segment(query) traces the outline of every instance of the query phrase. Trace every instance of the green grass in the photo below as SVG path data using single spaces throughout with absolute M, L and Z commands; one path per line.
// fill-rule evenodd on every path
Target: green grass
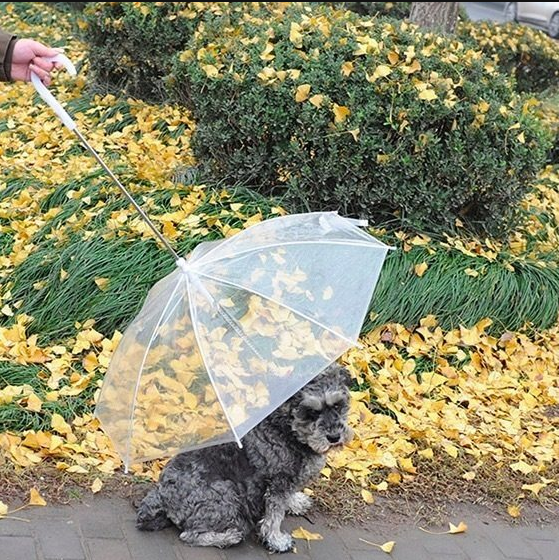
M 90 412 L 93 395 L 98 386 L 93 378 L 89 385 L 79 395 L 68 397 L 62 397 L 56 402 L 44 401 L 40 412 L 34 412 L 29 410 L 16 402 L 0 405 L 0 424 L 2 431 L 45 430 L 50 430 L 52 414 L 59 413 L 65 420 L 69 421 L 78 415 Z M 0 389 L 8 385 L 30 385 L 37 396 L 43 401 L 45 392 L 51 391 L 40 376 L 41 368 L 33 365 L 25 366 L 11 362 L 0 362 Z M 75 369 L 81 370 L 81 366 L 77 363 Z M 65 381 L 61 381 L 62 388 Z
M 43 202 L 43 211 L 64 204 L 62 211 L 38 232 L 33 239 L 37 249 L 19 265 L 10 276 L 11 302 L 22 301 L 18 312 L 34 317 L 27 332 L 39 334 L 41 343 L 55 343 L 75 334 L 75 323 L 95 318 L 95 328 L 110 337 L 115 329 L 123 330 L 139 310 L 150 288 L 160 279 L 172 271 L 175 265 L 171 256 L 153 240 L 144 240 L 127 236 L 104 240 L 102 235 L 108 232 L 106 222 L 114 210 L 127 207 L 127 202 L 117 195 L 104 195 L 106 184 L 87 187 L 83 196 L 91 196 L 93 206 L 98 198 L 106 202 L 102 213 L 88 223 L 88 229 L 96 231 L 96 236 L 86 240 L 81 233 L 71 232 L 63 244 L 50 236 L 52 230 L 64 225 L 70 216 L 79 214 L 83 202 L 77 199 L 67 200 L 66 191 L 84 186 L 76 182 L 56 188 Z M 213 201 L 207 200 L 197 208 L 196 213 L 228 224 L 232 227 L 242 227 L 242 221 L 229 211 L 222 213 L 233 202 L 244 203 L 243 212 L 251 215 L 260 210 L 265 215 L 271 215 L 272 203 L 245 189 L 231 189 L 232 197 L 221 202 L 218 195 Z M 174 246 L 180 254 L 187 254 L 201 242 L 219 239 L 221 235 L 218 229 L 208 224 L 208 234 L 203 237 L 199 234 L 182 236 Z M 159 212 L 171 209 L 169 205 L 173 192 L 155 191 L 149 196 L 156 201 Z M 101 291 L 95 283 L 95 278 L 109 278 L 107 290 Z M 0 318 L 0 325 L 11 324 L 12 318 Z M 176 188 L 184 194 L 186 187 Z
M 470 257 L 458 251 L 446 251 L 439 249 L 433 254 L 420 247 L 415 247 L 410 252 L 396 251 L 388 254 L 371 306 L 371 315 L 365 323 L 363 331 L 391 322 L 401 323 L 408 327 L 417 325 L 420 319 L 430 314 L 435 315 L 442 328 L 451 329 L 460 326 L 471 327 L 486 316 L 494 320 L 493 331 L 518 330 L 528 326 L 537 329 L 545 329 L 555 324 L 559 315 L 559 271 L 554 262 L 559 260 L 559 254 L 546 256 L 550 267 L 543 268 L 535 262 L 525 261 L 513 262 L 514 272 L 509 271 L 501 261 L 490 262 L 485 259 Z M 426 261 L 428 268 L 421 278 L 414 273 L 414 266 Z M 480 272 L 478 277 L 468 276 L 464 271 L 469 268 Z

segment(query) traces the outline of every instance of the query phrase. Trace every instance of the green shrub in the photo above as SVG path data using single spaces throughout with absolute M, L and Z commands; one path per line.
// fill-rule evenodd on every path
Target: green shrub
M 515 79 L 518 92 L 540 92 L 554 86 L 559 85 L 559 51 L 558 44 L 545 33 L 527 26 L 514 23 L 498 24 L 488 22 L 460 23 L 456 32 L 463 41 L 473 41 L 475 45 L 492 58 L 502 72 L 512 75 Z
M 381 15 L 388 16 L 400 19 L 404 19 L 408 17 L 411 9 L 411 2 L 340 2 L 336 3 L 332 3 L 343 9 L 346 9 L 362 15 Z
M 283 3 L 236 2 L 90 2 L 84 12 L 85 23 L 83 35 L 89 47 L 90 77 L 100 90 L 114 92 L 121 91 L 130 96 L 151 101 L 163 101 L 168 98 L 162 79 L 169 71 L 171 58 L 184 48 L 201 22 L 222 19 L 227 26 L 246 14 L 274 9 Z
M 559 164 L 559 89 L 557 90 L 550 90 L 539 96 L 541 103 L 538 107 L 537 111 L 544 124 L 550 131 L 552 138 L 552 147 L 548 156 L 548 162 L 552 164 Z
M 187 2 L 91 2 L 86 8 L 84 13 L 85 21 L 84 38 L 89 47 L 90 77 L 98 88 L 113 92 L 122 91 L 131 96 L 149 100 L 163 100 L 166 96 L 162 86 L 161 79 L 167 71 L 169 58 L 184 46 L 195 29 L 199 15 L 199 9 Z M 210 3 L 217 9 L 221 3 Z
M 482 54 L 453 39 L 422 32 L 405 22 L 371 20 L 324 7 L 313 13 L 303 6 L 292 5 L 280 18 L 247 18 L 234 28 L 214 22 L 200 30 L 187 50 L 178 57 L 169 83 L 177 96 L 191 107 L 198 126 L 193 141 L 196 158 L 216 177 L 252 185 L 265 193 L 284 194 L 291 209 L 335 209 L 350 215 L 364 215 L 384 219 L 388 216 L 420 225 L 447 226 L 460 216 L 494 230 L 514 217 L 517 202 L 544 161 L 548 138 L 537 118 L 519 104 L 506 77 L 499 74 Z

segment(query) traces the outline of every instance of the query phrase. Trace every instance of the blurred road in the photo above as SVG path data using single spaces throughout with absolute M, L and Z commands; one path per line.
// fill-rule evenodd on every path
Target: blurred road
M 496 22 L 504 22 L 504 9 L 507 2 L 461 2 L 468 15 L 473 21 L 482 20 L 488 20 Z

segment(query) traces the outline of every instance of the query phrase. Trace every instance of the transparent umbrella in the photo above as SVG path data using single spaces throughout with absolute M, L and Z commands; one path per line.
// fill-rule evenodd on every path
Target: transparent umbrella
M 348 349 L 358 343 L 358 336 L 389 247 L 358 228 L 367 223 L 345 218 L 331 211 L 279 217 L 257 224 L 228 239 L 219 242 L 201 243 L 186 260 L 178 255 L 75 127 L 75 123 L 42 84 L 34 83 L 39 92 L 111 176 L 176 260 L 177 268 L 152 288 L 139 314 L 127 328 L 109 366 L 95 412 L 126 465 L 200 447 L 241 440 L 244 435 Z

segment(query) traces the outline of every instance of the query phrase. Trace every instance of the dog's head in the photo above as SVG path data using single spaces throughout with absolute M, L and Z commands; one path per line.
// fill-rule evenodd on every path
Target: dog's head
M 298 440 L 307 445 L 316 453 L 323 454 L 332 448 L 341 446 L 349 442 L 353 436 L 352 432 L 347 423 L 347 417 L 349 409 L 349 387 L 351 379 L 347 370 L 336 364 L 332 364 L 304 387 L 289 401 L 292 428 Z

